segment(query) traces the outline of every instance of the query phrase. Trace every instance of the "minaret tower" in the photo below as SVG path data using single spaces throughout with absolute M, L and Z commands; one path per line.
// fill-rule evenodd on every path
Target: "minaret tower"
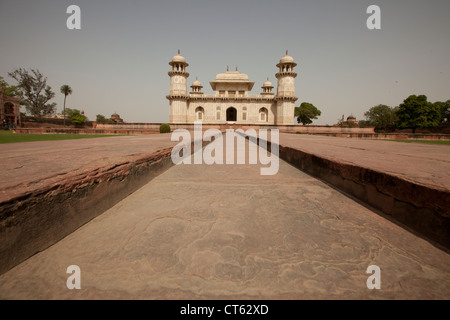
M 278 82 L 277 94 L 275 98 L 277 102 L 276 125 L 293 125 L 294 119 L 294 115 L 295 103 L 298 99 L 295 95 L 295 78 L 297 77 L 297 73 L 294 72 L 294 69 L 297 65 L 292 57 L 288 55 L 288 51 L 286 51 L 286 55 L 282 57 L 278 65 L 279 71 L 276 75 Z
M 173 69 L 167 73 L 170 77 L 170 94 L 166 97 L 170 102 L 170 108 L 169 123 L 187 123 L 187 102 L 188 98 L 187 85 L 187 80 L 190 74 L 185 70 L 189 65 L 184 57 L 180 54 L 180 50 L 178 50 L 178 54 L 174 56 L 169 64 Z

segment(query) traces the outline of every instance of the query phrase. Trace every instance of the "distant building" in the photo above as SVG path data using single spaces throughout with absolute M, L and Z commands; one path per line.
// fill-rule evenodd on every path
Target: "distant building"
M 347 123 L 351 123 L 358 124 L 358 123 L 355 116 L 351 115 L 348 117 L 347 118 Z
M 3 89 L 0 84 L 0 117 L 1 125 L 7 125 L 8 127 L 13 126 L 20 126 L 20 105 L 18 97 L 11 97 L 3 95 Z
M 115 113 L 112 115 L 111 116 L 110 120 L 114 121 L 116 124 L 120 124 L 124 123 L 123 119 L 116 113 Z
M 263 83 L 260 94 L 249 94 L 255 83 L 249 81 L 248 75 L 235 71 L 230 71 L 228 67 L 226 72 L 217 75 L 215 81 L 210 82 L 211 87 L 215 94 L 204 94 L 202 90 L 203 86 L 197 79 L 191 84 L 192 91 L 188 92 L 188 81 L 189 73 L 185 70 L 189 65 L 184 57 L 178 53 L 169 63 L 171 69 L 168 74 L 170 78 L 170 92 L 167 98 L 170 102 L 169 123 L 193 123 L 197 121 L 213 124 L 223 124 L 227 123 L 250 124 L 293 125 L 295 103 L 298 99 L 295 95 L 295 80 L 297 73 L 293 71 L 297 65 L 287 52 L 277 65 L 278 72 L 275 76 L 277 80 L 277 92 L 272 92 L 274 85 L 268 80 Z
M 43 116 L 43 118 L 50 119 L 64 119 L 64 118 L 68 119 L 70 120 L 67 114 L 65 118 L 64 115 L 63 113 L 59 114 L 55 114 L 55 113 L 53 114 L 48 114 Z M 84 110 L 81 110 L 80 114 L 84 116 L 85 114 Z
M 64 119 L 64 114 L 47 114 L 49 115 L 44 115 L 43 118 L 52 119 Z

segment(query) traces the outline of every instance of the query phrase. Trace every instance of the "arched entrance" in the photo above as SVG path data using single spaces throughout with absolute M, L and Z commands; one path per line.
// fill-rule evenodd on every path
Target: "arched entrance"
M 237 110 L 235 108 L 231 107 L 227 109 L 226 114 L 226 121 L 231 122 L 236 122 L 237 120 Z
M 6 114 L 14 115 L 15 114 L 14 105 L 12 103 L 8 102 L 4 104 L 5 115 Z
M 15 107 L 13 103 L 7 102 L 4 105 L 4 112 L 3 116 L 4 120 L 2 124 L 2 125 L 13 126 L 17 124 L 16 116 L 15 111 Z

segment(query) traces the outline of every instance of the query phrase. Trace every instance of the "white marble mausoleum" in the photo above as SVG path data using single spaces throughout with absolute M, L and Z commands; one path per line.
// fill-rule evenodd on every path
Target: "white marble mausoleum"
M 188 92 L 188 83 L 189 73 L 185 70 L 189 65 L 184 57 L 178 52 L 168 64 L 173 68 L 169 71 L 170 81 L 170 92 L 167 98 L 170 102 L 170 110 L 169 123 L 194 123 L 194 121 L 201 121 L 208 124 L 223 124 L 227 123 L 250 124 L 294 125 L 294 113 L 295 103 L 298 99 L 295 95 L 295 80 L 297 73 L 293 71 L 297 65 L 287 51 L 277 65 L 279 70 L 276 74 L 277 82 L 277 92 L 273 92 L 274 87 L 269 80 L 263 83 L 259 94 L 249 94 L 256 82 L 249 81 L 248 75 L 235 71 L 228 71 L 217 75 L 215 81 L 210 82 L 211 87 L 215 94 L 206 94 L 202 92 L 203 85 L 197 79 L 190 85 L 192 91 Z

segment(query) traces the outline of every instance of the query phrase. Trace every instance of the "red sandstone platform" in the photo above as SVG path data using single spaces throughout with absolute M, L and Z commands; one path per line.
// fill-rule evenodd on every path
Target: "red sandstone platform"
M 318 136 L 281 134 L 280 139 L 280 157 L 303 171 L 326 182 L 378 210 L 387 218 L 396 222 L 440 246 L 450 249 L 450 148 L 445 145 L 433 145 L 397 142 L 338 138 Z
M 389 141 L 384 141 L 341 138 L 300 134 L 302 135 L 280 133 L 280 145 L 293 148 L 331 160 L 371 169 L 397 176 L 403 179 L 425 185 L 433 188 L 450 191 L 450 147 L 445 145 L 435 145 L 416 143 L 405 143 Z
M 123 164 L 138 161 L 143 158 L 154 155 L 165 149 L 172 148 L 176 143 L 170 141 L 170 134 L 160 134 L 156 135 L 128 136 L 56 141 L 47 141 L 5 144 L 1 145 L 0 161 L 3 165 L 0 174 L 0 203 L 25 194 L 73 180 L 79 182 L 87 176 L 100 173 L 101 169 L 105 171 Z
M 170 141 L 170 134 L 158 135 L 136 137 L 130 136 L 97 138 L 93 139 L 20 143 L 2 145 L 2 151 L 0 158 L 3 168 L 0 174 L 0 274 L 8 270 L 36 253 L 49 247 L 135 191 L 172 165 L 170 158 L 171 149 L 176 144 Z
M 143 156 L 153 154 L 159 150 L 173 147 L 177 142 L 170 142 L 170 134 L 157 135 L 150 135 L 98 138 L 82 140 L 52 141 L 6 144 L 1 146 L 0 160 L 2 167 L 0 174 L 0 202 L 6 201 L 22 193 L 47 185 L 53 184 L 103 168 L 133 161 Z M 310 135 L 297 135 L 280 133 L 280 142 L 282 146 L 294 148 L 324 158 L 387 173 L 434 188 L 450 191 L 450 147 L 446 146 L 371 140 L 350 139 Z
M 272 176 L 260 176 L 259 165 L 182 165 L 171 168 L 99 216 L 46 250 L 37 254 L 0 276 L 0 299 L 289 299 L 450 299 L 450 255 L 379 215 L 371 209 L 344 195 L 328 185 L 296 169 L 281 160 L 279 174 Z M 366 142 L 332 138 L 281 135 L 281 145 L 311 150 L 325 157 L 329 148 L 335 163 L 358 164 Z M 385 158 L 409 157 L 421 164 L 424 157 L 408 150 L 408 144 L 402 152 L 396 151 L 395 145 L 378 161 L 365 161 L 373 166 L 390 163 Z M 365 284 L 369 276 L 365 271 L 370 264 L 381 267 L 381 290 L 369 290 Z M 78 265 L 81 271 L 81 290 L 69 290 L 66 286 L 68 265 Z M 122 137 L 116 141 L 126 152 L 116 151 L 121 159 L 130 157 L 133 148 L 124 145 L 126 141 L 143 140 L 146 137 Z M 385 142 L 377 141 L 368 149 L 383 150 Z M 444 152 L 441 163 L 448 163 Z M 399 168 L 395 174 L 406 174 Z M 433 157 L 428 163 L 436 163 Z

